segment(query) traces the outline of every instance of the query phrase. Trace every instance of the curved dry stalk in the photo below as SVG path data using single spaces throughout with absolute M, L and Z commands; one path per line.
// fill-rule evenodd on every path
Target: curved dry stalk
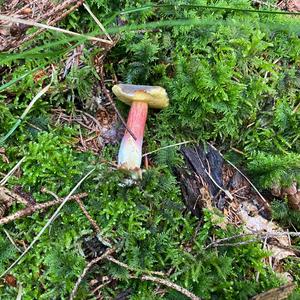
M 103 43 L 110 44 L 111 46 L 112 42 L 108 40 L 95 37 L 88 35 L 81 34 L 76 32 L 74 32 L 57 27 L 52 26 L 32 21 L 22 19 L 10 16 L 7 16 L 0 14 L 0 20 L 1 20 L 9 22 L 24 24 L 30 26 L 39 27 L 39 28 L 51 30 L 75 36 L 83 37 L 87 39 L 88 40 L 97 41 Z

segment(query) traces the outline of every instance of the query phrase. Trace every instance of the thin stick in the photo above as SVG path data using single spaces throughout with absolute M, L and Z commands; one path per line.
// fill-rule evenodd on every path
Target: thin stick
M 100 261 L 104 259 L 115 251 L 115 249 L 114 248 L 110 248 L 105 251 L 105 253 L 89 262 L 85 268 L 82 273 L 77 280 L 75 285 L 70 295 L 69 300 L 73 300 L 75 297 L 80 284 L 83 279 L 86 275 L 87 273 L 92 267 L 94 265 Z
M 65 204 L 79 187 L 84 180 L 95 170 L 95 168 L 90 171 L 80 180 L 66 197 L 51 217 L 37 235 L 31 243 L 23 253 L 5 270 L 0 276 L 0 278 L 7 274 L 12 268 L 18 264 L 21 260 L 29 251 L 32 248 L 52 222 L 57 216 Z
M 80 110 L 76 109 L 76 111 L 80 112 L 80 113 L 85 115 L 93 120 L 99 129 L 100 132 L 102 129 L 102 127 L 98 120 L 94 117 L 88 113 Z
M 84 206 L 84 205 L 80 199 L 81 198 L 76 197 L 75 200 L 78 204 L 80 208 L 86 217 L 93 227 L 96 233 L 101 233 L 100 228 L 96 222 L 91 216 Z
M 166 149 L 173 147 L 174 147 L 186 144 L 196 142 L 192 140 L 190 140 L 188 141 L 181 142 L 179 143 L 173 144 L 159 148 L 153 151 L 143 154 L 142 157 L 148 156 L 149 155 L 160 151 Z
M 6 21 L 9 22 L 18 23 L 41 28 L 55 31 L 65 33 L 70 35 L 83 37 L 89 40 L 97 41 L 108 44 L 112 45 L 112 42 L 104 39 L 98 38 L 92 36 L 81 34 L 60 28 L 44 24 L 32 21 L 22 19 L 10 16 L 7 16 L 0 14 L 0 20 Z
M 108 39 L 112 42 L 113 42 L 110 36 L 107 32 L 106 30 L 102 24 L 96 16 L 94 15 L 89 6 L 87 3 L 83 3 L 84 8 L 85 8 L 94 20 L 96 23 L 104 33 Z
M 164 276 L 167 275 L 162 272 L 152 271 L 139 269 L 131 267 L 128 265 L 118 260 L 111 256 L 107 256 L 106 259 L 120 266 L 129 270 L 130 271 L 141 272 L 156 275 L 160 276 Z
M 15 213 L 0 219 L 0 225 L 3 225 L 8 223 L 19 219 L 23 217 L 28 216 L 38 211 L 41 211 L 46 209 L 55 205 L 57 205 L 63 202 L 64 198 L 55 200 L 37 204 L 35 205 L 29 206 L 24 209 L 20 210 Z M 83 194 L 79 194 L 72 196 L 70 196 L 68 200 L 73 200 L 86 197 L 89 194 L 85 193 L 81 193 Z
M 108 284 L 113 280 L 109 280 L 107 281 L 102 284 L 101 284 L 93 290 L 92 291 L 93 295 L 94 294 Z
M 25 159 L 25 157 L 22 158 L 22 159 L 18 161 L 18 162 L 9 172 L 0 182 L 0 186 L 4 186 L 9 179 L 20 166 Z
M 62 14 L 59 14 L 59 16 L 53 20 L 49 22 L 48 21 L 48 25 L 52 25 L 64 18 L 76 9 L 81 5 L 81 1 L 80 1 L 75 5 L 73 6 L 67 11 Z M 16 49 L 23 43 L 28 41 L 32 39 L 40 34 L 46 30 L 44 29 L 43 28 L 36 31 L 30 35 L 26 35 L 21 41 L 19 41 L 17 45 L 11 49 L 9 50 L 11 51 Z M 67 2 L 68 1 L 64 2 L 67 3 Z M 58 10 L 56 13 L 57 14 Z
M 140 276 L 142 277 L 132 276 L 129 277 L 132 278 L 140 279 L 143 281 L 149 281 L 163 285 L 175 290 L 179 292 L 189 298 L 193 300 L 200 300 L 202 299 L 191 292 L 184 288 L 168 280 L 152 276 L 144 275 Z
M 18 292 L 16 300 L 21 300 L 22 299 L 23 289 L 22 285 L 20 282 L 19 285 Z

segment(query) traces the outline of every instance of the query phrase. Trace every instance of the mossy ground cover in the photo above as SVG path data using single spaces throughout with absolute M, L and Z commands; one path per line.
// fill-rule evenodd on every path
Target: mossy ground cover
M 78 192 L 88 192 L 88 197 L 82 202 L 101 229 L 102 237 L 110 241 L 116 249 L 114 256 L 134 269 L 136 276 L 152 271 L 170 272 L 168 279 L 184 287 L 203 299 L 245 299 L 284 283 L 263 261 L 269 254 L 258 243 L 213 249 L 204 249 L 212 237 L 221 238 L 238 233 L 239 229 L 229 225 L 226 231 L 214 225 L 210 212 L 205 212 L 200 225 L 198 219 L 186 211 L 173 168 L 184 163 L 176 147 L 163 150 L 151 155 L 150 168 L 146 170 L 140 182 L 128 184 L 127 175 L 118 171 L 109 163 L 116 159 L 118 143 L 107 145 L 98 153 L 77 151 L 76 144 L 79 135 L 89 131 L 79 125 L 53 122 L 52 108 L 62 107 L 70 114 L 79 108 L 95 115 L 90 101 L 98 90 L 99 75 L 93 60 L 102 50 L 83 38 L 65 36 L 60 33 L 47 31 L 26 43 L 14 54 L 0 53 L 1 76 L 0 97 L 0 123 L 2 137 L 8 132 L 36 94 L 52 80 L 49 90 L 38 100 L 20 125 L 2 145 L 5 157 L 0 160 L 0 168 L 3 176 L 24 156 L 19 174 L 13 175 L 5 186 L 11 189 L 18 184 L 38 202 L 50 201 L 53 197 L 40 191 L 44 187 L 61 197 L 66 196 L 79 180 L 94 167 L 93 173 L 81 186 Z M 294 181 L 300 184 L 299 101 L 300 77 L 300 22 L 297 16 L 242 11 L 253 9 L 251 1 L 235 1 L 234 6 L 239 11 L 216 8 L 233 6 L 232 1 L 162 1 L 158 4 L 130 0 L 122 1 L 89 0 L 88 4 L 110 34 L 118 36 L 118 43 L 105 55 L 104 68 L 109 87 L 112 77 L 128 83 L 160 85 L 166 88 L 170 97 L 170 107 L 160 112 L 150 112 L 144 146 L 144 152 L 187 140 L 211 142 L 248 174 L 260 190 L 268 189 L 275 185 L 289 186 Z M 75 202 L 70 201 L 22 261 L 9 272 L 23 288 L 23 299 L 67 299 L 86 264 L 82 243 L 85 237 L 93 235 L 91 224 Z M 118 294 L 130 289 L 129 299 L 161 299 L 157 284 L 130 277 L 133 273 L 108 261 L 104 261 L 82 280 L 77 299 L 93 299 L 89 285 L 90 279 L 106 277 L 112 281 L 101 289 L 104 299 L 114 299 Z M 18 220 L 3 227 L 23 252 L 56 209 L 52 209 Z M 100 28 L 82 6 L 60 23 L 60 27 L 79 32 L 98 33 Z M 0 273 L 4 272 L 20 254 L 3 230 L 0 237 Z M 289 209 L 285 203 L 277 200 L 274 204 L 274 217 L 280 221 L 286 229 L 299 227 L 299 213 Z M 68 53 L 82 43 L 84 48 L 80 57 L 81 62 L 62 78 Z M 0 299 L 15 299 L 19 290 L 2 281 Z M 300 276 L 298 260 L 291 258 L 282 266 L 290 271 L 297 284 Z M 163 294 L 165 299 L 184 299 L 183 295 L 167 288 Z M 129 109 L 118 103 L 119 110 L 125 115 Z M 258 9 L 269 12 L 271 8 L 263 5 Z M 37 81 L 37 69 L 45 71 Z M 9 212 L 17 210 L 20 206 L 14 205 Z M 294 240 L 294 246 L 299 246 L 299 240 Z

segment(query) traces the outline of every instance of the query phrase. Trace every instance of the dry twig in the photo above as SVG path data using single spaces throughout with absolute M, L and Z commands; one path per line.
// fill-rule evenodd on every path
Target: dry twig
M 6 224 L 10 222 L 14 221 L 23 217 L 28 216 L 38 211 L 41 211 L 46 209 L 55 205 L 61 204 L 64 200 L 66 198 L 59 198 L 59 199 L 42 203 L 37 204 L 32 206 L 29 206 L 24 209 L 20 210 L 15 213 L 0 219 L 0 225 Z M 69 197 L 68 200 L 74 200 L 82 198 L 87 197 L 88 193 L 83 193 L 72 196 Z
M 142 275 L 141 277 L 133 275 L 129 275 L 130 278 L 139 279 L 143 281 L 150 281 L 166 286 L 175 290 L 181 293 L 189 298 L 193 300 L 200 300 L 200 298 L 192 293 L 186 289 L 166 279 L 161 278 L 153 276 L 146 275 Z M 155 274 L 161 276 L 165 276 L 165 274 L 161 272 L 149 271 L 138 270 L 131 267 L 126 264 L 121 262 L 117 260 L 111 256 L 107 256 L 106 259 L 112 262 L 121 266 L 130 271 L 140 271 L 147 272 L 151 274 Z
M 111 249 L 107 249 L 105 253 L 89 262 L 85 268 L 82 273 L 77 280 L 75 285 L 70 295 L 69 300 L 73 300 L 75 297 L 80 284 L 85 276 L 86 276 L 87 272 L 96 264 L 107 257 L 108 256 L 112 254 L 115 250 L 114 248 L 109 248 Z
M 7 174 L 0 182 L 0 186 L 4 186 L 9 179 L 15 172 L 18 169 L 25 159 L 25 157 L 22 158 L 22 159 L 17 162 L 17 163 Z
M 82 202 L 79 197 L 76 197 L 75 199 L 79 206 L 82 211 L 93 227 L 96 233 L 100 233 L 100 228 L 96 222 L 91 216 L 84 206 Z
M 164 276 L 166 275 L 162 272 L 155 271 L 143 270 L 131 267 L 128 265 L 118 260 L 111 256 L 107 256 L 106 259 L 124 268 L 125 268 L 130 271 L 141 272 L 156 275 L 160 276 Z
M 130 278 L 141 279 L 139 280 L 145 281 L 149 281 L 163 285 L 168 287 L 179 292 L 189 298 L 193 300 L 200 300 L 202 299 L 191 292 L 184 288 L 168 280 L 152 276 L 144 275 L 140 276 L 142 277 L 132 276 L 130 276 Z

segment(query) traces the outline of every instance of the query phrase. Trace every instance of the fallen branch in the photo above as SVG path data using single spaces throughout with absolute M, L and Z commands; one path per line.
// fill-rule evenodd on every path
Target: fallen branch
M 69 300 L 73 300 L 75 297 L 80 284 L 87 273 L 92 267 L 94 265 L 104 259 L 108 257 L 107 256 L 111 255 L 115 250 L 114 248 L 109 248 L 111 249 L 108 249 L 100 256 L 96 258 L 89 262 L 85 268 L 82 273 L 77 280 L 75 285 L 70 295 Z
M 8 216 L 4 217 L 0 219 L 0 225 L 6 224 L 12 221 L 14 221 L 23 217 L 28 216 L 38 211 L 41 211 L 46 209 L 52 206 L 60 204 L 64 201 L 64 198 L 59 198 L 59 199 L 42 203 L 37 204 L 32 206 L 29 206 L 24 209 L 20 210 L 17 212 Z M 73 200 L 80 199 L 86 197 L 87 197 L 88 193 L 82 193 L 80 194 L 75 195 L 69 197 L 68 200 Z

